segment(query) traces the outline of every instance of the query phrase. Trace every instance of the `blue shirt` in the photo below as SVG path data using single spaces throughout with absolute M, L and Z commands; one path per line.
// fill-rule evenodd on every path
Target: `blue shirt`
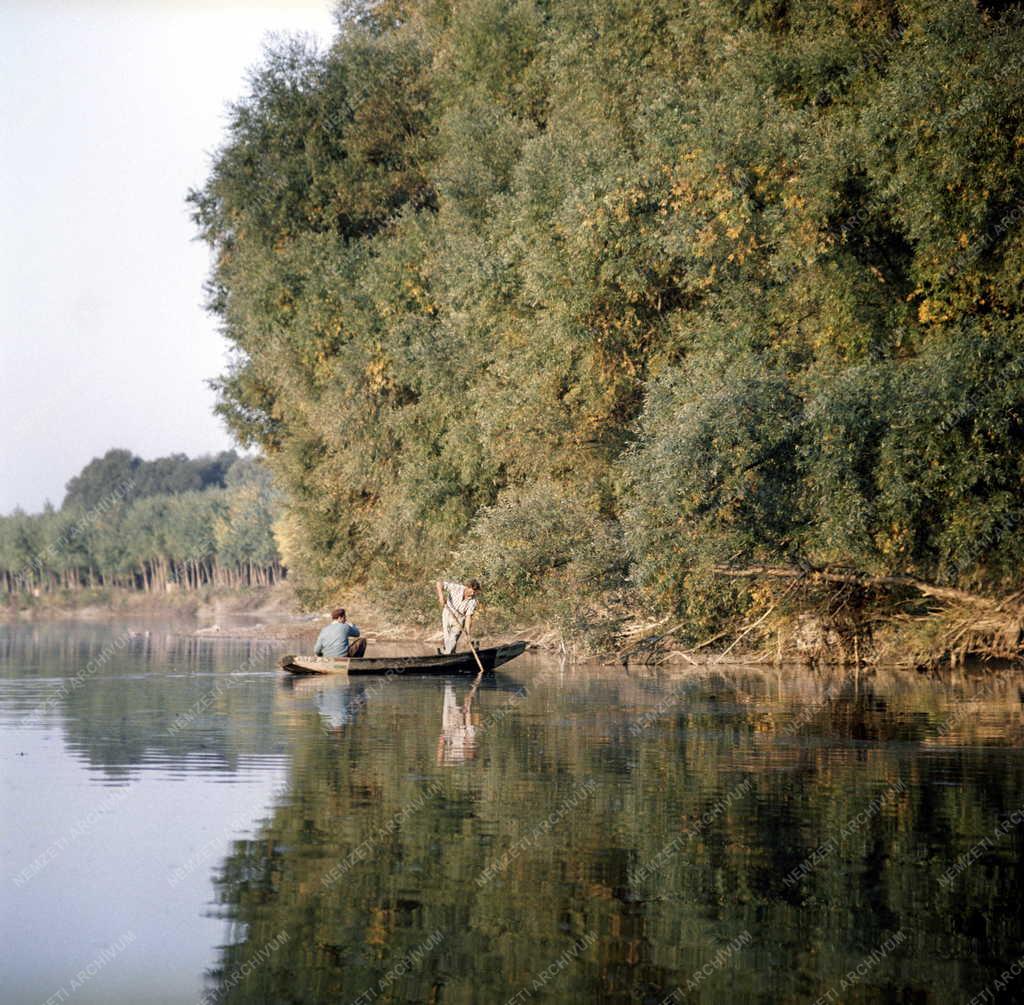
M 336 658 L 346 657 L 348 654 L 350 637 L 358 637 L 360 633 L 358 627 L 344 620 L 343 622 L 333 622 L 323 628 L 319 634 L 314 651 L 315 655 Z

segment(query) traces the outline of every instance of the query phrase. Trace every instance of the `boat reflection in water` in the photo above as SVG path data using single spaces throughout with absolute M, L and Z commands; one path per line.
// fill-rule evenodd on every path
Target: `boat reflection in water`
M 297 700 L 297 708 L 315 709 L 328 732 L 336 732 L 354 724 L 371 700 L 372 695 L 363 684 L 350 683 L 343 678 L 312 675 L 288 678 L 283 681 L 283 690 Z M 455 683 L 446 681 L 442 698 L 441 731 L 438 739 L 436 761 L 437 765 L 458 765 L 474 759 L 477 755 L 477 726 L 474 722 L 473 702 L 482 680 L 479 675 L 469 689 L 462 704 L 458 700 Z

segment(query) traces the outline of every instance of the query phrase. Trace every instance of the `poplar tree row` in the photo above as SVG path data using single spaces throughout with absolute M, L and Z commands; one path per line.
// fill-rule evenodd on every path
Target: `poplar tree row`
M 59 510 L 49 505 L 41 514 L 18 512 L 0 518 L 0 586 L 6 593 L 42 593 L 105 586 L 151 591 L 192 590 L 207 586 L 231 587 L 274 584 L 284 575 L 273 531 L 277 502 L 268 471 L 258 460 L 237 457 L 233 452 L 195 460 L 179 455 L 147 462 L 117 449 L 94 461 L 68 484 L 67 494 Z

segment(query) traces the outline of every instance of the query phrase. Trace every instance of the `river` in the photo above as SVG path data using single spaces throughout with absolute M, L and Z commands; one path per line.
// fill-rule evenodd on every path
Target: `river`
M 579 665 L 528 654 L 474 687 L 471 679 L 292 679 L 275 670 L 277 647 L 258 642 L 201 639 L 141 624 L 0 626 L 0 872 L 2 878 L 0 999 L 5 1003 L 247 1003 L 766 1002 L 947 1002 L 1024 1000 L 1024 921 L 1020 907 L 1024 842 L 1024 678 L 1010 674 L 931 677 L 903 672 L 744 668 L 662 671 Z

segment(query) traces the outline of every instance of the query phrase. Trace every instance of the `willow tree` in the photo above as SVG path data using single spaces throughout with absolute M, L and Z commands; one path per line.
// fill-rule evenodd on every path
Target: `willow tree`
M 876 0 L 840 10 L 824 0 L 771 4 L 494 0 L 357 4 L 324 53 L 293 42 L 271 48 L 235 109 L 207 184 L 190 195 L 198 228 L 214 252 L 210 302 L 237 354 L 220 383 L 220 409 L 243 442 L 260 445 L 286 493 L 288 535 L 306 597 L 320 600 L 358 578 L 403 599 L 441 569 L 499 578 L 510 609 L 566 594 L 597 613 L 655 608 L 700 635 L 759 600 L 722 567 L 840 568 L 867 576 L 904 575 L 996 597 L 1019 587 L 1022 441 L 1019 307 L 1022 239 L 1022 16 L 955 0 L 932 3 Z

